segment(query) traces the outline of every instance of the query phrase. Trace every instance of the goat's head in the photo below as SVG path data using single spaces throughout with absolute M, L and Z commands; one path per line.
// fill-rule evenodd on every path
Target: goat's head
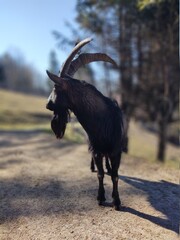
M 72 78 L 75 73 L 81 66 L 91 62 L 98 61 L 102 61 L 109 62 L 115 65 L 117 64 L 110 57 L 105 54 L 99 53 L 88 53 L 80 54 L 77 58 L 73 60 L 73 59 L 77 53 L 78 53 L 81 48 L 92 40 L 91 38 L 87 38 L 75 45 L 75 46 L 63 65 L 59 74 L 59 76 L 57 76 L 47 71 L 47 73 L 49 77 L 55 84 L 53 89 L 48 99 L 48 104 L 47 102 L 46 108 L 54 112 L 54 116 L 51 123 L 52 130 L 53 130 L 55 134 L 58 138 L 62 138 L 63 137 L 66 126 L 67 120 L 68 122 L 69 111 L 71 108 L 72 103 L 69 97 L 70 93 L 69 84 L 68 82 L 73 81 L 73 78 Z M 72 88 L 71 91 L 73 90 Z
M 65 79 L 61 77 L 59 77 L 47 71 L 47 73 L 49 77 L 55 84 L 53 89 L 48 99 L 48 104 L 47 102 L 46 108 L 54 112 L 54 114 L 51 123 L 51 127 L 57 138 L 61 138 L 65 135 L 64 134 L 69 117 L 69 110 L 67 92 L 66 87 L 67 89 L 67 83 Z
M 69 107 L 67 105 L 67 85 L 66 81 L 68 80 L 68 76 L 72 76 L 74 74 L 70 73 L 69 75 L 69 71 L 73 66 L 70 65 L 72 65 L 72 61 L 75 56 L 83 46 L 91 41 L 91 38 L 88 38 L 82 41 L 77 44 L 76 45 L 69 56 L 64 63 L 62 67 L 60 72 L 59 77 L 47 71 L 47 73 L 49 77 L 55 84 L 55 85 L 48 99 L 47 108 L 48 109 L 52 111 L 57 112 L 60 107 L 61 109 L 61 106 L 65 107 Z
M 67 89 L 67 79 L 60 77 L 57 76 L 47 71 L 47 73 L 49 77 L 55 84 L 51 93 L 48 99 L 48 101 L 46 107 L 47 109 L 51 111 L 58 112 L 58 109 L 63 108 L 67 108 Z

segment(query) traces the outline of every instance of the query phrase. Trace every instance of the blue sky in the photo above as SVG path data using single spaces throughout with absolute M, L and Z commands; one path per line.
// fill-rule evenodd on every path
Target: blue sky
M 62 32 L 67 36 L 71 35 L 70 34 L 69 30 L 65 23 L 67 21 L 74 24 L 74 20 L 76 15 L 75 7 L 76 1 L 74 0 L 4 0 L 0 0 L 0 27 L 1 31 L 0 36 L 0 56 L 6 52 L 10 52 L 11 54 L 23 56 L 26 62 L 37 69 L 41 74 L 45 76 L 45 71 L 49 65 L 49 54 L 51 50 L 56 49 L 58 54 L 58 60 L 62 63 L 68 53 L 56 48 L 56 42 L 51 32 L 55 30 Z

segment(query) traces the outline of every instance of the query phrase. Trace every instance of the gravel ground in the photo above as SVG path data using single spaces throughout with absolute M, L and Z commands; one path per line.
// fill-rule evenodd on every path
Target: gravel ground
M 169 169 L 157 164 L 151 164 L 139 159 L 123 156 L 120 172 L 119 190 L 122 204 L 122 211 L 115 211 L 111 205 L 111 198 L 112 184 L 109 176 L 105 175 L 105 186 L 107 202 L 107 207 L 102 207 L 98 206 L 96 199 L 98 184 L 96 173 L 90 173 L 90 155 L 87 150 L 87 146 L 69 143 L 63 141 L 59 142 L 53 136 L 40 133 L 21 133 L 1 133 L 0 142 L 0 240 L 58 240 L 69 239 L 110 240 L 114 239 L 123 240 L 167 240 L 173 240 L 178 239 L 179 205 L 178 179 L 179 171 L 174 169 Z

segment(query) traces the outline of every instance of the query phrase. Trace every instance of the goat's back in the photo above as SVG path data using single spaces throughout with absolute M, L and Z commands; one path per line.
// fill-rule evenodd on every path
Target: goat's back
M 90 150 L 97 153 L 99 152 L 103 154 L 113 154 L 116 152 L 121 152 L 122 148 L 122 143 L 124 134 L 123 129 L 123 122 L 122 113 L 116 101 L 114 101 L 106 97 L 93 86 L 85 82 L 81 82 L 78 80 L 72 79 L 71 83 L 71 87 L 72 91 L 70 94 L 72 105 L 72 110 L 76 116 L 78 120 L 88 134 L 90 145 Z

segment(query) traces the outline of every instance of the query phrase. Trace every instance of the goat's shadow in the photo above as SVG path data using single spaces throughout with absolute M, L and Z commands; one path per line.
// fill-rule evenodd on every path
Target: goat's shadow
M 86 211 L 92 210 L 95 196 L 96 190 L 90 180 L 88 178 L 86 184 L 84 184 L 84 180 L 77 182 L 81 185 L 81 189 L 78 185 L 70 184 L 71 182 L 67 182 L 60 180 L 44 178 L 41 179 L 35 183 L 33 183 L 32 176 L 28 177 L 24 179 L 22 178 L 8 179 L 0 180 L 0 220 L 0 225 L 7 222 L 17 219 L 21 216 L 26 216 L 24 217 L 42 215 L 63 214 L 66 212 L 76 213 L 79 212 L 85 212 L 84 207 L 76 202 L 77 196 L 80 196 L 83 201 L 89 200 L 93 203 L 86 206 Z M 82 187 L 85 186 L 90 186 L 90 191 L 87 191 L 86 187 Z
M 165 218 L 154 216 L 141 212 L 130 207 L 122 206 L 121 210 L 136 215 L 140 217 L 148 220 L 162 227 L 173 231 L 177 233 L 178 233 L 178 228 L 180 217 L 179 194 L 179 188 L 178 184 L 176 184 L 169 182 L 163 180 L 159 182 L 145 180 L 143 179 L 125 176 L 119 176 L 120 179 L 126 183 L 142 191 L 147 195 L 147 199 L 153 208 L 162 213 L 165 217 Z

